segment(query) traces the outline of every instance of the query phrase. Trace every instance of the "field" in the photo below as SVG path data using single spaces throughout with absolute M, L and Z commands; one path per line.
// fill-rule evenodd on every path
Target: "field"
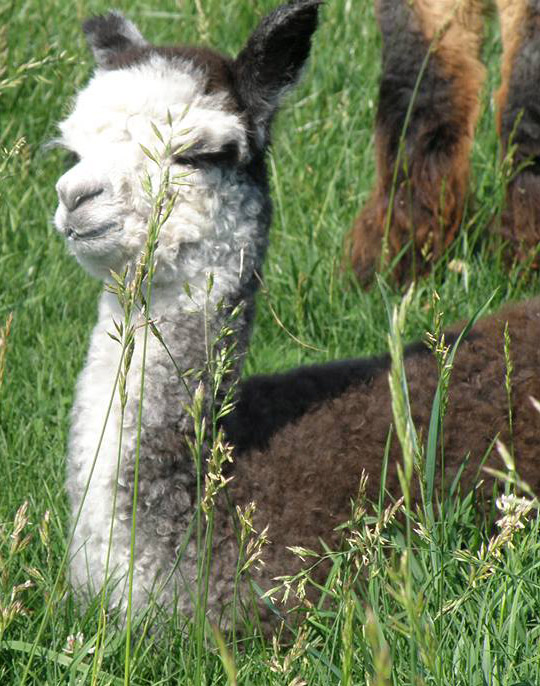
M 126 633 L 111 626 L 98 635 L 100 612 L 95 606 L 84 613 L 71 601 L 62 568 L 68 524 L 64 479 L 66 440 L 75 381 L 84 359 L 100 287 L 70 258 L 51 221 L 56 204 L 55 183 L 65 167 L 61 152 L 46 147 L 77 89 L 86 81 L 93 65 L 79 26 L 84 17 L 110 8 L 103 1 L 0 0 L 0 328 L 14 313 L 7 347 L 0 336 L 0 684 L 234 684 L 308 686 L 323 684 L 522 686 L 540 683 L 540 586 L 538 524 L 534 516 L 507 541 L 496 537 L 496 528 L 481 529 L 469 500 L 448 503 L 429 531 L 421 528 L 422 514 L 413 515 L 407 530 L 397 525 L 382 533 L 375 528 L 376 516 L 360 520 L 355 548 L 334 557 L 333 576 L 326 587 L 326 599 L 281 646 L 258 638 L 220 639 L 198 624 L 171 620 L 161 632 L 138 631 L 126 661 Z M 366 355 L 387 351 L 389 324 L 380 290 L 361 291 L 341 265 L 344 236 L 370 191 L 374 173 L 373 129 L 380 64 L 380 40 L 369 0 L 327 0 L 303 83 L 288 99 L 276 123 L 270 164 L 275 211 L 271 242 L 245 374 L 282 370 L 303 363 Z M 417 339 L 433 327 L 433 293 L 438 293 L 446 324 L 470 318 L 494 293 L 490 308 L 538 293 L 538 275 L 521 266 L 506 267 L 499 238 L 489 231 L 499 215 L 504 194 L 504 180 L 494 122 L 493 91 L 498 87 L 500 44 L 496 17 L 488 18 L 483 57 L 489 71 L 474 150 L 470 200 L 462 232 L 449 253 L 415 289 L 406 322 L 405 339 Z M 145 4 L 119 0 L 115 3 L 156 43 L 204 41 L 225 52 L 236 53 L 259 18 L 277 3 L 270 0 L 168 0 Z M 354 565 L 364 554 L 369 560 L 369 574 Z M 390 302 L 398 305 L 404 293 L 390 289 Z M 460 272 L 448 267 L 460 260 Z

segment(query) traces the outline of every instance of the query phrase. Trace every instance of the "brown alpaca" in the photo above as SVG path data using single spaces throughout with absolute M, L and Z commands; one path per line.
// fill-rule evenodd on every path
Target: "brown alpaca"
M 321 551 L 321 539 L 335 550 L 340 544 L 340 532 L 335 528 L 351 517 L 351 499 L 355 498 L 362 469 L 369 474 L 367 497 L 374 502 L 378 501 L 382 463 L 390 427 L 393 422 L 388 380 L 389 358 L 384 357 L 347 361 L 302 368 L 280 375 L 254 377 L 243 382 L 235 412 L 224 424 L 229 438 L 238 447 L 229 494 L 233 502 L 243 504 L 253 499 L 257 504 L 257 528 L 269 525 L 268 535 L 272 543 L 265 551 L 266 566 L 257 581 L 263 588 L 271 585 L 273 576 L 296 573 L 302 564 L 286 547 L 301 546 Z M 518 472 L 536 492 L 540 493 L 539 449 L 540 417 L 529 398 L 540 398 L 540 298 L 517 305 L 512 305 L 480 321 L 459 347 L 451 377 L 448 410 L 444 423 L 444 484 L 449 487 L 467 457 L 471 456 L 460 480 L 461 492 L 468 492 L 480 478 L 485 479 L 481 492 L 490 497 L 494 480 L 481 470 L 482 462 L 500 469 L 503 465 L 492 444 L 497 435 L 515 453 Z M 408 348 L 405 361 L 413 418 L 421 440 L 427 437 L 431 409 L 438 379 L 436 359 L 423 343 Z M 504 329 L 507 321 L 511 338 L 513 431 L 510 436 L 505 378 Z M 394 498 L 401 494 L 396 465 L 402 462 L 400 446 L 394 434 L 390 451 L 386 489 Z M 440 463 L 436 480 L 440 490 L 442 476 Z M 420 491 L 415 483 L 413 496 L 417 501 Z M 459 326 L 451 328 L 450 336 L 462 330 Z
M 536 0 L 498 0 L 502 34 L 503 52 L 501 71 L 501 86 L 497 94 L 498 113 L 497 124 L 504 155 L 510 154 L 511 164 L 511 174 L 506 193 L 506 204 L 502 219 L 502 233 L 509 241 L 518 259 L 535 258 L 540 237 L 540 104 L 538 85 L 540 81 L 540 3 Z
M 478 0 L 457 3 L 453 0 L 375 0 L 383 42 L 382 72 L 375 135 L 377 175 L 375 188 L 347 238 L 347 254 L 360 282 L 366 286 L 379 269 L 392 264 L 397 281 L 408 281 L 425 271 L 433 261 L 440 257 L 459 229 L 466 197 L 469 169 L 469 156 L 479 109 L 479 97 L 485 70 L 478 57 L 482 32 L 482 3 Z

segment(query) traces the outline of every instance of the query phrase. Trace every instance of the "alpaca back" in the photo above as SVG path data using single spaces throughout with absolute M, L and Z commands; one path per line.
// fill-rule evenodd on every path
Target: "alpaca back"
M 385 485 L 387 505 L 402 494 L 397 468 L 403 459 L 400 444 L 392 430 L 393 418 L 388 378 L 391 359 L 384 357 L 350 362 L 350 384 L 337 394 L 330 391 L 326 376 L 335 373 L 334 364 L 303 368 L 272 378 L 273 391 L 259 410 L 271 415 L 279 397 L 288 402 L 291 374 L 323 389 L 317 402 L 290 423 L 268 430 L 264 440 L 253 441 L 237 458 L 230 490 L 235 503 L 257 502 L 256 527 L 259 532 L 269 524 L 268 536 L 272 543 L 265 553 L 265 566 L 256 579 L 264 589 L 272 587 L 274 577 L 298 572 L 304 563 L 288 549 L 296 545 L 322 553 L 321 541 L 334 550 L 342 544 L 340 526 L 350 518 L 363 470 L 368 474 L 366 498 L 376 504 L 379 500 L 383 462 L 389 435 L 391 439 Z M 540 430 L 540 417 L 530 398 L 540 398 L 540 352 L 537 344 L 540 334 L 540 298 L 510 306 L 480 321 L 460 344 L 450 378 L 448 406 L 443 425 L 444 461 L 438 463 L 435 482 L 439 498 L 455 487 L 464 495 L 481 484 L 477 497 L 480 502 L 491 499 L 494 479 L 481 469 L 485 464 L 500 470 L 502 465 L 494 446 L 497 437 L 515 454 L 517 472 L 536 492 L 540 492 L 537 437 Z M 427 439 L 434 397 L 440 375 L 436 358 L 423 343 L 406 348 L 405 363 L 412 417 L 421 442 Z M 240 390 L 241 403 L 237 408 L 238 416 L 231 421 L 233 440 L 235 424 L 242 424 L 244 408 L 268 386 L 267 377 L 253 377 Z M 513 364 L 510 408 L 505 382 L 507 372 L 504 337 L 507 322 L 510 339 L 510 354 Z M 455 341 L 463 326 L 458 324 L 445 333 L 447 343 Z M 421 499 L 417 474 L 412 483 L 413 502 Z M 324 579 L 325 567 L 318 568 L 319 580 Z M 508 421 L 512 409 L 512 431 Z M 283 381 L 281 394 L 276 390 Z M 250 443 L 242 434 L 244 445 Z

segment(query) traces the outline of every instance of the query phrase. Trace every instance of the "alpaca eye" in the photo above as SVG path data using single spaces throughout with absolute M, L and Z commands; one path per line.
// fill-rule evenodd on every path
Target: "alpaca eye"
M 182 153 L 173 157 L 173 163 L 177 164 L 186 165 L 196 168 L 213 165 L 218 166 L 231 166 L 238 163 L 238 147 L 236 143 L 229 143 L 219 150 L 210 152 L 199 152 L 189 149 Z
M 65 154 L 64 161 L 64 165 L 66 170 L 71 168 L 80 162 L 81 158 L 75 151 L 67 150 Z

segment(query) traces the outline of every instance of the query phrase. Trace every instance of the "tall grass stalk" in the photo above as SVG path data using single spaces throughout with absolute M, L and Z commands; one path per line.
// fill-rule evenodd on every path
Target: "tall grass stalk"
M 197 551 L 197 586 L 194 599 L 195 661 L 194 683 L 202 683 L 203 675 L 207 604 L 212 556 L 215 499 L 227 482 L 222 473 L 223 463 L 232 460 L 230 447 L 225 443 L 222 431 L 217 428 L 221 418 L 231 411 L 234 385 L 228 381 L 237 363 L 235 345 L 233 341 L 235 322 L 243 309 L 240 305 L 226 313 L 225 323 L 216 334 L 209 330 L 208 323 L 215 313 L 208 310 L 225 311 L 224 302 L 214 304 L 212 300 L 213 277 L 210 273 L 207 283 L 202 316 L 205 329 L 206 362 L 205 369 L 189 370 L 189 374 L 200 375 L 202 380 L 191 397 L 191 404 L 185 408 L 192 418 L 194 433 L 193 440 L 187 440 L 196 471 L 196 492 L 195 532 Z M 174 185 L 183 182 L 181 178 L 171 179 L 168 167 L 161 165 L 159 160 L 171 157 L 170 143 L 165 144 L 162 135 L 155 128 L 155 133 L 165 148 L 163 152 L 145 150 L 150 160 L 160 166 L 160 178 L 157 192 L 153 192 L 148 178 L 145 183 L 145 189 L 150 197 L 153 209 L 148 225 L 146 244 L 135 270 L 135 275 L 129 286 L 125 287 L 126 273 L 121 277 L 113 273 L 115 283 L 110 287 L 117 295 L 125 313 L 124 325 L 115 327 L 122 340 L 118 339 L 126 351 L 123 370 L 119 380 L 119 388 L 122 416 L 127 402 L 126 381 L 134 346 L 134 326 L 132 322 L 135 307 L 139 307 L 143 314 L 143 342 L 137 425 L 130 563 L 128 577 L 128 598 L 124 679 L 127 686 L 130 679 L 130 670 L 132 623 L 132 604 L 138 484 L 147 345 L 149 332 L 155 336 L 170 356 L 166 342 L 151 319 L 152 283 L 155 269 L 154 256 L 161 228 L 173 211 L 178 192 L 170 193 Z M 174 362 L 179 374 L 179 381 L 189 390 L 182 372 Z M 118 455 L 120 460 L 122 440 L 121 431 Z M 204 468 L 204 459 L 208 455 L 208 466 Z M 186 545 L 190 534 L 189 530 L 186 534 Z M 109 542 L 112 541 L 112 522 Z M 165 582 L 169 581 L 174 569 Z
M 413 295 L 413 287 L 410 287 L 399 306 L 394 308 L 389 324 L 388 342 L 391 361 L 391 369 L 389 375 L 389 381 L 393 415 L 396 432 L 401 448 L 403 460 L 403 465 L 397 464 L 397 472 L 404 499 L 406 523 L 406 550 L 402 559 L 406 564 L 405 577 L 410 580 L 412 573 L 412 559 L 413 553 L 411 527 L 412 508 L 411 489 L 411 482 L 415 465 L 421 457 L 417 434 L 412 418 L 404 363 L 403 344 L 402 339 L 406 317 Z M 417 645 L 411 632 L 409 639 L 409 671 L 411 683 L 417 678 Z M 406 586 L 406 591 L 411 590 Z M 408 597 L 407 592 L 404 597 Z
M 505 388 L 507 397 L 508 411 L 508 424 L 510 440 L 510 451 L 513 458 L 514 456 L 514 446 L 513 423 L 512 392 L 512 377 L 514 369 L 511 353 L 511 340 L 508 323 L 506 321 L 504 332 L 504 347 L 505 369 Z
M 422 465 L 424 472 L 420 474 L 421 484 L 420 492 L 424 494 L 424 509 L 429 528 L 433 529 L 434 521 L 433 503 L 439 439 L 442 435 L 443 421 L 448 400 L 448 387 L 455 356 L 461 342 L 468 334 L 476 322 L 486 311 L 494 295 L 476 312 L 459 335 L 451 348 L 446 348 L 439 319 L 436 314 L 436 331 L 431 340 L 438 363 L 439 379 L 432 407 L 427 442 L 427 458 L 424 459 L 425 452 L 419 441 L 412 417 L 405 368 L 402 338 L 407 314 L 414 293 L 411 286 L 400 305 L 394 308 L 389 324 L 388 342 L 391 359 L 391 368 L 389 379 L 394 421 L 403 456 L 403 465 L 397 464 L 398 475 L 405 502 L 406 516 L 406 552 L 403 559 L 407 568 L 401 570 L 403 580 L 401 597 L 410 614 L 413 605 L 409 601 L 412 591 L 410 586 L 413 552 L 411 522 L 413 518 L 411 495 L 411 482 L 416 466 Z M 438 580 L 441 599 L 444 582 L 444 536 L 439 538 L 439 555 L 432 547 L 433 574 Z M 410 644 L 410 670 L 411 680 L 417 673 L 417 649 L 411 633 Z M 441 494 L 443 505 L 442 515 L 444 518 L 444 447 L 441 439 L 440 448 Z M 416 618 L 411 614 L 411 621 Z
M 171 193 L 172 183 L 169 166 L 161 164 L 158 188 L 153 191 L 149 176 L 146 181 L 146 190 L 152 200 L 152 211 L 148 222 L 146 243 L 142 254 L 137 265 L 135 278 L 131 285 L 132 299 L 128 301 L 127 305 L 141 304 L 144 318 L 143 330 L 142 354 L 135 457 L 129 570 L 128 575 L 128 593 L 127 600 L 125 669 L 124 680 L 126 686 L 130 683 L 130 661 L 132 622 L 132 604 L 137 514 L 139 472 L 143 405 L 146 371 L 146 357 L 151 318 L 150 314 L 152 298 L 152 285 L 155 268 L 154 256 L 162 227 L 174 209 L 177 193 Z M 149 154 L 150 159 L 169 159 L 172 153 L 171 143 L 167 142 L 161 156 Z M 132 351 L 132 338 L 127 349 Z M 156 135 L 160 138 L 159 133 L 155 128 Z M 172 121 L 168 123 L 172 128 Z
M 355 615 L 355 599 L 351 588 L 346 588 L 344 594 L 343 611 L 344 615 L 342 623 L 342 634 L 341 639 L 342 647 L 341 670 L 343 686 L 352 686 L 353 682 L 352 679 L 353 657 L 354 646 L 353 637 L 353 626 Z
M 1 391 L 3 383 L 6 365 L 8 342 L 11 330 L 13 319 L 13 313 L 10 313 L 7 319 L 4 327 L 0 327 L 0 398 L 1 396 Z

